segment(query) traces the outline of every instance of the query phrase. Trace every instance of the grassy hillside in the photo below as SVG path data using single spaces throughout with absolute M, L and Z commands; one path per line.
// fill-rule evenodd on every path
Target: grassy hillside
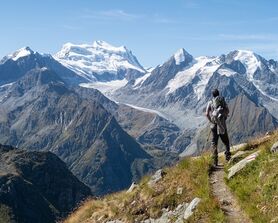
M 136 189 L 129 193 L 125 191 L 117 193 L 98 199 L 89 200 L 82 205 L 65 220 L 66 223 L 89 222 L 106 222 L 110 220 L 120 220 L 123 222 L 139 222 L 151 218 L 155 219 L 161 217 L 163 208 L 170 210 L 174 210 L 178 205 L 184 202 L 189 203 L 193 198 L 197 197 L 201 198 L 201 202 L 197 207 L 192 216 L 185 222 L 227 222 L 227 218 L 220 208 L 220 203 L 213 197 L 211 186 L 209 180 L 211 169 L 211 160 L 209 154 L 206 153 L 201 156 L 196 158 L 187 158 L 181 161 L 175 166 L 165 169 L 166 175 L 152 189 L 148 184 L 150 177 L 144 177 Z M 242 155 L 238 156 L 235 160 L 225 166 L 226 171 L 237 162 L 254 152 L 260 150 L 260 154 L 255 161 L 248 163 L 246 167 L 229 180 L 226 179 L 226 183 L 230 187 L 238 201 L 239 205 L 254 222 L 278 222 L 278 216 L 277 212 L 278 202 L 278 153 L 274 154 L 270 152 L 271 145 L 278 140 L 278 131 L 277 131 L 268 136 L 257 137 L 238 147 L 234 154 L 239 150 L 245 151 Z M 179 196 L 176 190 L 182 186 L 183 191 Z M 223 152 L 219 157 L 224 163 Z
M 254 222 L 260 223 L 263 222 L 272 222 L 270 223 L 278 222 L 278 214 L 277 210 L 278 204 L 278 153 L 271 153 L 270 149 L 274 142 L 278 141 L 278 131 L 277 131 L 267 138 L 260 138 L 250 141 L 244 149 L 247 152 L 245 156 L 256 150 L 261 150 L 260 154 L 256 160 L 250 163 L 238 174 L 228 181 L 227 183 L 239 200 L 242 207 Z
M 149 187 L 147 183 L 150 177 L 146 177 L 142 180 L 137 188 L 133 192 L 129 193 L 125 191 L 107 196 L 101 199 L 90 200 L 85 203 L 65 221 L 66 223 L 87 222 L 104 222 L 111 220 L 119 219 L 125 222 L 136 222 L 150 218 L 158 218 L 162 213 L 162 208 L 167 208 L 171 210 L 175 209 L 178 205 L 184 202 L 190 202 L 193 198 L 198 197 L 202 199 L 202 200 L 197 209 L 191 217 L 188 222 L 225 222 L 224 216 L 217 203 L 212 196 L 209 185 L 209 171 L 211 162 L 208 155 L 205 155 L 198 159 L 184 159 L 174 167 L 165 169 L 166 175 L 154 188 Z M 177 188 L 182 187 L 183 191 L 181 195 L 177 195 Z

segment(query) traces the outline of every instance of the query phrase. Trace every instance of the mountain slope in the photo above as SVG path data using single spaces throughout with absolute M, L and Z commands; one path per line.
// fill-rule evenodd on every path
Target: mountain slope
M 172 145 L 176 139 L 181 133 L 179 128 L 167 119 L 162 117 L 156 113 L 152 111 L 145 110 L 139 110 L 139 108 L 134 108 L 128 105 L 113 102 L 107 98 L 97 90 L 92 88 L 75 88 L 79 95 L 88 100 L 95 100 L 99 102 L 104 108 L 112 114 L 123 129 L 130 135 L 136 139 L 139 143 L 143 145 L 154 146 L 163 150 L 177 151 L 178 149 Z
M 65 217 L 80 202 L 91 194 L 90 189 L 79 181 L 73 175 L 67 168 L 65 164 L 57 157 L 53 154 L 49 152 L 30 152 L 23 150 L 13 148 L 9 146 L 0 145 L 0 186 L 0 219 L 6 222 L 24 222 L 28 223 L 43 222 L 54 222 L 58 218 Z
M 1 143 L 3 143 L 35 150 L 51 151 L 56 154 L 66 163 L 76 176 L 91 187 L 97 195 L 121 189 L 129 185 L 133 179 L 134 180 L 150 169 L 154 168 L 151 162 L 151 156 L 147 154 L 133 138 L 123 131 L 114 118 L 110 113 L 106 111 L 98 101 L 88 100 L 83 98 L 74 91 L 67 88 L 57 74 L 50 70 L 46 69 L 36 69 L 31 71 L 21 79 L 10 86 L 6 91 L 2 92 L 0 126 Z M 146 159 L 147 166 L 137 171 L 137 166 L 145 165 L 136 160 Z M 116 183 L 111 185 L 107 177 Z M 115 154 L 121 156 L 116 158 L 110 154 Z M 131 169 L 134 169 L 135 173 L 131 173 Z M 106 171 L 105 178 L 102 174 Z M 121 180 L 122 176 L 126 176 Z M 115 169 L 116 166 L 119 170 Z
M 278 133 L 277 130 L 262 137 L 252 137 L 244 146 L 240 145 L 234 147 L 232 151 L 233 155 L 235 155 L 229 163 L 225 163 L 223 153 L 220 156 L 220 161 L 224 163 L 217 168 L 211 168 L 212 162 L 208 153 L 204 153 L 198 157 L 189 157 L 180 161 L 177 165 L 160 171 L 161 175 L 157 173 L 151 177 L 147 175 L 138 185 L 134 185 L 127 191 L 123 191 L 97 200 L 93 199 L 83 204 L 80 208 L 75 211 L 66 219 L 65 223 L 90 222 L 96 222 L 99 220 L 105 222 L 113 221 L 121 223 L 138 222 L 169 222 L 173 221 L 200 222 L 250 222 L 250 218 L 255 222 L 275 222 L 277 218 L 277 213 L 276 209 L 277 201 L 277 166 L 277 150 L 274 154 L 270 152 L 270 148 L 278 139 Z M 256 151 L 260 151 L 257 159 L 249 163 L 232 178 L 227 180 L 225 170 Z M 201 198 L 200 203 L 192 210 L 191 215 L 188 219 L 184 220 L 183 217 L 187 215 L 187 211 L 182 208 L 190 206 L 189 202 L 195 197 Z M 160 176 L 161 178 L 151 184 L 150 183 L 155 177 Z M 228 187 L 230 187 L 234 193 L 231 192 Z M 219 196 L 222 192 L 225 196 Z M 182 218 L 179 217 L 181 212 Z M 224 200 L 220 198 L 227 198 Z

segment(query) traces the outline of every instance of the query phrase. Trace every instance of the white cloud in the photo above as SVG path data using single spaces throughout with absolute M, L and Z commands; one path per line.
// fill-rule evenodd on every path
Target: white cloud
M 123 20 L 130 21 L 139 19 L 145 17 L 145 15 L 135 14 L 130 13 L 123 11 L 125 10 L 117 9 L 112 9 L 114 10 L 96 11 L 87 11 L 81 15 L 80 17 L 84 19 L 89 19 L 108 20 Z

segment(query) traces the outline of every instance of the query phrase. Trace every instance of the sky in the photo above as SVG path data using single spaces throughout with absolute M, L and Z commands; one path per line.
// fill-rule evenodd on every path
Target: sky
M 278 60 L 278 1 L 274 0 L 137 0 L 46 0 L 42 1 L 34 0 L 11 0 L 7 1 L 1 0 L 0 5 L 0 58 L 24 46 L 29 46 L 36 52 L 53 54 L 59 51 L 64 43 L 70 42 L 78 44 L 83 43 L 91 43 L 96 40 L 103 40 L 115 46 L 125 46 L 132 51 L 142 65 L 146 67 L 155 66 L 164 62 L 180 48 L 184 48 L 188 52 L 195 57 L 203 55 L 210 56 L 217 56 L 236 49 L 245 49 L 254 51 L 267 59 L 273 59 Z

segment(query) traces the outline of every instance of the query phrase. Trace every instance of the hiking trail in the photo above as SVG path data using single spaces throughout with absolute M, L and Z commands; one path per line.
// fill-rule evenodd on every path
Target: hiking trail
M 226 184 L 224 178 L 225 174 L 223 165 L 220 165 L 211 173 L 210 178 L 210 182 L 212 189 L 213 194 L 217 199 L 219 201 L 220 207 L 226 216 L 229 223 L 239 223 L 237 222 L 246 223 L 250 223 L 252 222 L 249 218 L 240 207 L 236 199 Z

